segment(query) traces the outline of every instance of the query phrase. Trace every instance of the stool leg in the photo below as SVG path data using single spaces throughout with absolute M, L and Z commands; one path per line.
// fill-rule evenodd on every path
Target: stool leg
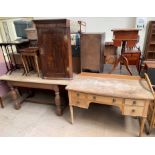
M 39 77 L 40 76 L 39 73 L 39 68 L 37 55 L 33 56 L 35 57 L 35 64 L 38 76 Z
M 24 63 L 24 58 L 21 54 L 21 59 L 24 69 L 24 71 L 26 75 L 26 77 L 28 73 L 25 62 Z
M 0 100 L 1 108 L 4 108 L 4 103 L 3 105 L 2 97 L 0 97 Z

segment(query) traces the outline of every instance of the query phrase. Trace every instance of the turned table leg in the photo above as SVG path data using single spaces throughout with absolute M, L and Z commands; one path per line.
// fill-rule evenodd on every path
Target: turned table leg
M 0 98 L 0 102 L 1 108 L 4 108 L 4 106 L 1 96 Z
M 59 116 L 63 115 L 62 114 L 61 101 L 60 94 L 59 90 L 56 90 L 55 93 L 55 98 L 56 110 L 56 114 Z
M 143 118 L 141 118 L 140 122 L 141 120 L 140 124 L 140 128 L 139 135 L 141 137 L 144 131 L 144 127 L 146 119 L 144 116 Z
M 20 101 L 19 103 L 18 100 L 17 90 L 13 87 L 11 86 L 10 88 L 12 93 L 12 97 L 14 101 L 14 106 L 16 110 L 20 109 L 21 107 Z
M 74 122 L 73 110 L 73 106 L 70 105 L 70 109 L 71 121 L 72 125 Z

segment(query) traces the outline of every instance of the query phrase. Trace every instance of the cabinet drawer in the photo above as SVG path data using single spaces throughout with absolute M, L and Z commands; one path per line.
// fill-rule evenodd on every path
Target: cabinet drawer
M 94 102 L 104 103 L 107 104 L 105 103 L 112 104 L 122 104 L 122 99 L 109 97 L 105 97 L 97 95 L 88 95 L 88 100 Z
M 136 106 L 130 106 L 126 105 L 124 108 L 124 115 L 137 116 L 143 116 L 144 107 Z
M 87 98 L 87 94 L 78 92 L 71 92 L 71 95 L 72 99 L 86 99 Z
M 138 106 L 144 106 L 145 102 L 144 100 L 137 100 L 125 99 L 125 105 Z

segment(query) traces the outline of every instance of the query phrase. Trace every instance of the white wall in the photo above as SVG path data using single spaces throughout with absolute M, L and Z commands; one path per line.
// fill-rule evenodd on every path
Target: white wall
M 78 18 L 70 18 L 68 19 L 75 20 L 82 20 L 86 22 L 87 24 L 86 28 L 86 32 L 105 32 L 106 34 L 106 41 L 111 41 L 113 37 L 112 37 L 113 35 L 111 30 L 113 29 L 120 28 L 134 28 L 135 26 L 135 24 L 136 18 L 132 17 L 94 17 L 80 18 L 76 17 Z

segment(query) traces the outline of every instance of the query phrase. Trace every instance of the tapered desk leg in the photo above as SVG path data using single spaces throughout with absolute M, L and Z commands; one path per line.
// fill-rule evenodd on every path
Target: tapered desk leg
M 74 122 L 73 110 L 73 106 L 70 105 L 70 108 L 71 120 L 72 125 Z
M 144 131 L 144 127 L 146 119 L 147 118 L 142 117 L 144 118 L 141 118 L 140 123 L 140 127 L 139 136 L 141 137 Z

